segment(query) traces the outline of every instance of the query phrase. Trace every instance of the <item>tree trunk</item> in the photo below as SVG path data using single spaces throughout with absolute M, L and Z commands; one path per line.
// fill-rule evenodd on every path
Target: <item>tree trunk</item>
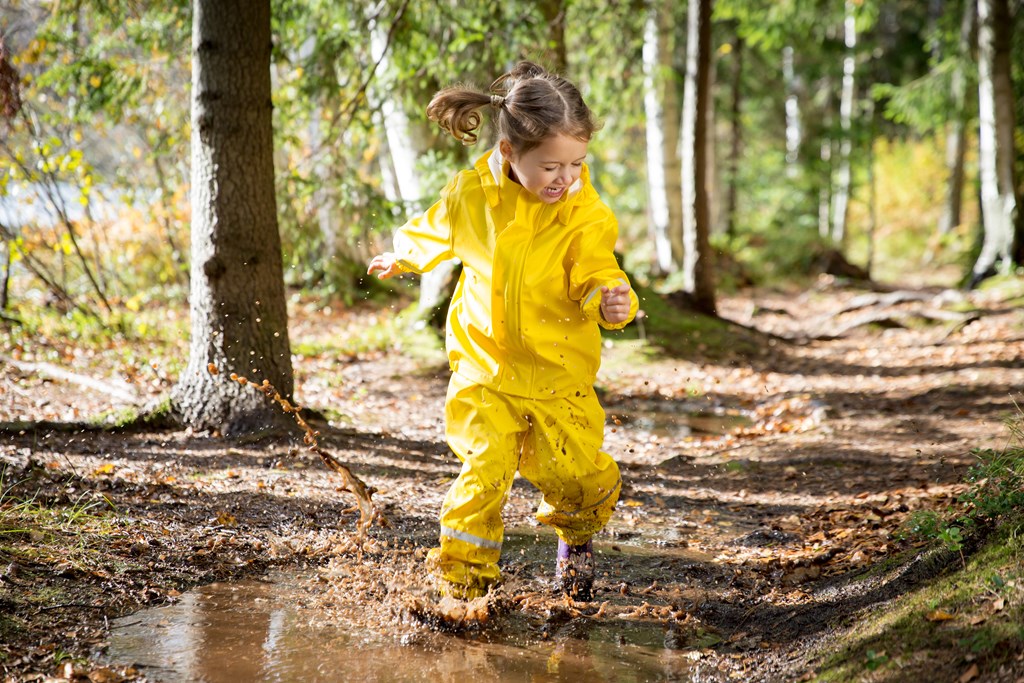
M 822 163 L 823 170 L 822 177 L 822 183 L 818 193 L 818 219 L 819 235 L 822 240 L 828 240 L 831 234 L 830 211 L 832 192 L 832 140 L 826 136 L 821 141 L 819 148 L 819 157 Z M 826 112 L 826 123 L 829 118 Z
M 257 383 L 268 380 L 287 398 L 294 392 L 288 335 L 280 237 L 278 232 L 274 186 L 271 85 L 270 76 L 271 38 L 269 0 L 196 0 L 193 5 L 191 184 L 191 338 L 189 363 L 172 393 L 172 404 L 184 422 L 193 428 L 236 435 L 280 420 L 283 414 L 260 393 L 228 379 L 228 373 L 238 373 Z
M 399 100 L 390 93 L 390 88 L 379 84 L 370 90 L 379 113 L 380 125 L 385 135 L 385 144 L 382 150 L 381 168 L 385 176 L 385 190 L 387 198 L 402 205 L 405 217 L 419 210 L 424 192 L 416 164 L 421 151 L 415 144 L 410 122 Z M 422 275 L 419 280 L 420 295 L 418 305 L 420 319 L 429 318 L 436 307 L 444 303 L 452 273 L 458 261 L 453 259 L 443 262 L 431 271 Z M 387 39 L 387 27 L 375 21 L 371 27 L 371 56 L 378 64 L 379 81 L 385 83 L 390 70 Z
M 852 183 L 851 157 L 852 147 L 852 125 L 855 89 L 854 73 L 855 69 L 856 32 L 853 0 L 847 0 L 845 5 L 844 36 L 846 51 L 843 62 L 843 74 L 840 107 L 840 125 L 842 133 L 839 149 L 840 155 L 833 197 L 832 212 L 831 239 L 835 247 L 841 251 L 845 238 L 849 201 Z
M 786 174 L 788 178 L 795 178 L 799 173 L 799 153 L 803 135 L 799 97 L 801 82 L 794 69 L 794 48 L 790 46 L 784 46 L 782 54 L 783 78 L 786 96 L 785 102 L 786 132 Z
M 717 68 L 716 64 L 717 58 L 716 51 L 709 48 L 708 82 L 706 91 L 709 95 L 704 99 L 705 115 L 705 162 L 706 166 L 705 183 L 705 190 L 708 200 L 709 222 L 709 230 L 711 235 L 719 234 L 725 231 L 721 219 L 722 213 L 719 170 L 717 150 L 717 112 L 714 98 L 712 94 L 716 88 Z
M 565 37 L 566 9 L 566 0 L 544 0 L 539 6 L 548 28 L 548 49 L 545 53 L 551 56 L 547 66 L 550 71 L 563 76 L 567 74 L 568 64 Z
M 876 130 L 875 107 L 873 100 L 869 99 L 867 117 L 870 127 L 870 133 L 866 159 L 868 191 L 868 221 L 867 230 L 868 250 L 865 270 L 869 280 L 874 267 L 876 246 L 877 222 L 877 192 L 875 166 L 874 142 L 876 138 Z
M 1012 24 L 1008 0 L 978 0 L 979 84 L 979 164 L 984 222 L 984 232 L 982 250 L 972 270 L 971 285 L 975 284 L 996 271 L 1010 269 L 1014 250 L 1016 205 L 1014 167 L 1014 105 L 1011 76 L 1010 52 Z
M 946 159 L 947 179 L 945 200 L 938 227 L 938 233 L 945 236 L 961 223 L 961 213 L 964 175 L 966 112 L 966 78 L 962 64 L 970 57 L 975 11 L 975 0 L 964 0 L 958 47 L 958 63 L 952 74 L 951 83 L 953 109 L 946 139 Z
M 671 0 L 656 0 L 649 9 L 645 26 L 643 52 L 646 126 L 648 207 L 650 232 L 655 249 L 656 266 L 661 275 L 669 273 L 682 261 L 682 219 L 681 170 L 679 156 L 679 130 L 680 114 L 674 71 L 672 64 L 674 25 Z
M 683 270 L 684 290 L 692 295 L 698 309 L 709 314 L 715 314 L 716 310 L 712 257 L 709 241 L 710 223 L 709 203 L 706 188 L 707 165 L 706 160 L 707 112 L 706 99 L 709 95 L 709 84 L 711 28 L 711 0 L 691 0 L 688 6 L 686 64 L 682 127 L 683 206 L 684 254 Z
M 736 220 L 739 166 L 742 149 L 742 87 L 744 41 L 742 37 L 737 34 L 734 48 L 732 52 L 734 58 L 731 89 L 730 144 L 727 166 L 728 180 L 725 213 L 726 234 L 731 241 L 736 235 Z

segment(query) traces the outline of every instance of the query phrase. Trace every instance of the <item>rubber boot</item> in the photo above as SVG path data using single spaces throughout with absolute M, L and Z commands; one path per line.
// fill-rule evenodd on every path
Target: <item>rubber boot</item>
M 558 545 L 555 578 L 556 586 L 574 601 L 587 602 L 593 599 L 594 565 L 592 542 L 588 540 L 585 544 L 572 546 L 559 539 Z

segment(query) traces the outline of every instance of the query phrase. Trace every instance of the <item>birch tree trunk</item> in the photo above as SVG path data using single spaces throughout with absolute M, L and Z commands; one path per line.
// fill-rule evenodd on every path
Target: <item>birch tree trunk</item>
M 684 91 L 681 153 L 683 173 L 682 177 L 684 253 L 683 268 L 684 291 L 692 295 L 697 309 L 709 314 L 716 314 L 716 309 L 712 257 L 709 241 L 710 224 L 709 205 L 706 189 L 707 164 L 706 160 L 707 112 L 706 99 L 709 95 L 709 84 L 711 28 L 711 0 L 689 0 L 687 15 L 686 77 Z
M 679 126 L 681 114 L 672 64 L 674 25 L 671 0 L 656 0 L 649 9 L 645 26 L 643 50 L 644 80 L 644 106 L 646 118 L 647 175 L 649 222 L 650 234 L 654 245 L 656 266 L 662 275 L 669 273 L 683 261 L 681 171 L 679 156 Z
M 832 151 L 833 143 L 830 137 L 824 136 L 821 141 L 819 147 L 819 158 L 824 169 L 822 185 L 819 189 L 818 206 L 818 217 L 819 235 L 822 240 L 829 240 L 831 233 L 830 210 L 832 199 Z M 829 121 L 830 117 L 827 111 L 825 117 L 826 128 L 830 127 Z
M 1016 202 L 1014 168 L 1014 105 L 1011 76 L 1010 52 L 1012 23 L 1008 0 L 978 0 L 979 88 L 979 161 L 984 229 L 982 250 L 973 268 L 970 281 L 972 286 L 997 271 L 1006 271 L 1010 268 L 1014 251 Z
M 252 430 L 284 417 L 261 393 L 226 379 L 232 371 L 258 382 L 267 379 L 287 398 L 293 391 L 280 237 L 277 224 L 274 182 L 270 65 L 271 61 L 270 0 L 196 0 L 193 5 L 191 123 L 191 337 L 189 362 L 172 393 L 172 406 L 185 423 L 194 428 L 231 434 Z M 214 376 L 211 365 L 221 373 Z
M 971 56 L 971 38 L 973 30 L 975 13 L 975 0 L 964 0 L 958 46 L 958 63 L 951 76 L 951 85 L 953 104 L 953 109 L 946 138 L 946 166 L 947 172 L 946 195 L 938 226 L 938 233 L 945 236 L 961 223 L 965 149 L 966 89 L 966 77 L 962 64 Z
M 846 52 L 843 62 L 843 74 L 840 105 L 840 124 L 842 135 L 839 147 L 839 159 L 833 196 L 831 230 L 831 239 L 835 246 L 841 250 L 845 237 L 849 200 L 852 182 L 851 164 L 852 138 L 852 122 L 855 88 L 855 63 L 856 31 L 853 0 L 845 0 L 844 37 Z
M 799 153 L 803 135 L 799 97 L 801 82 L 794 69 L 794 48 L 790 46 L 785 46 L 782 53 L 783 79 L 786 96 L 785 100 L 786 162 L 786 174 L 788 178 L 795 178 L 799 173 Z
M 389 88 L 378 85 L 372 91 L 386 143 L 382 152 L 381 169 L 385 179 L 384 187 L 387 198 L 403 206 L 406 217 L 419 210 L 424 193 L 420 176 L 416 168 L 417 160 L 421 151 L 414 142 L 412 127 L 399 101 L 389 92 Z M 436 307 L 443 304 L 446 298 L 447 290 L 457 260 L 449 260 L 441 263 L 433 270 L 422 275 L 419 280 L 420 294 L 418 304 L 419 318 L 429 317 Z M 375 22 L 371 28 L 371 57 L 378 64 L 377 71 L 385 79 L 390 70 L 387 39 L 387 27 Z

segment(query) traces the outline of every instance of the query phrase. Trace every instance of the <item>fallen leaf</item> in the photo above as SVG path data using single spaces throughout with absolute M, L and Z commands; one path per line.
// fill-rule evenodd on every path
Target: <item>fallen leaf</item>
M 90 683 L 118 683 L 124 679 L 106 666 L 87 673 L 87 677 Z
M 970 668 L 969 668 L 962 674 L 958 680 L 959 683 L 967 683 L 972 680 L 976 678 L 979 674 L 979 668 L 977 664 L 972 664 Z
M 926 615 L 926 620 L 933 622 L 941 622 L 951 620 L 955 618 L 955 616 L 941 609 L 937 609 L 930 612 Z
M 237 525 L 237 520 L 235 516 L 230 513 L 222 511 L 218 513 L 217 520 L 218 524 L 231 527 Z

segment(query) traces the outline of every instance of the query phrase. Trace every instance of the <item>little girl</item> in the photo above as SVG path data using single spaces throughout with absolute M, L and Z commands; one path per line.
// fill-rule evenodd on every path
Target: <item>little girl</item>
M 467 599 L 481 596 L 501 578 L 498 565 L 504 530 L 501 513 L 517 470 L 544 495 L 535 518 L 553 527 L 559 538 L 555 581 L 573 600 L 591 600 L 594 572 L 591 537 L 605 526 L 618 499 L 621 483 L 617 463 L 602 450 L 605 416 L 592 387 L 600 364 L 600 328 L 620 329 L 633 319 L 639 303 L 614 255 L 618 224 L 591 184 L 585 160 L 589 141 L 598 126 L 575 85 L 533 63 L 522 62 L 493 83 L 488 94 L 459 85 L 440 90 L 427 107 L 428 116 L 465 145 L 476 142 L 483 107 L 492 109 L 500 141 L 468 170 L 458 173 L 442 191 L 440 201 L 396 231 L 393 253 L 377 255 L 367 269 L 385 279 L 405 272 L 424 273 L 450 257 L 460 258 L 463 268 L 448 311 L 446 347 L 452 373 L 446 399 L 446 439 L 463 466 L 443 501 L 439 545 L 427 557 L 440 576 L 443 593 Z

